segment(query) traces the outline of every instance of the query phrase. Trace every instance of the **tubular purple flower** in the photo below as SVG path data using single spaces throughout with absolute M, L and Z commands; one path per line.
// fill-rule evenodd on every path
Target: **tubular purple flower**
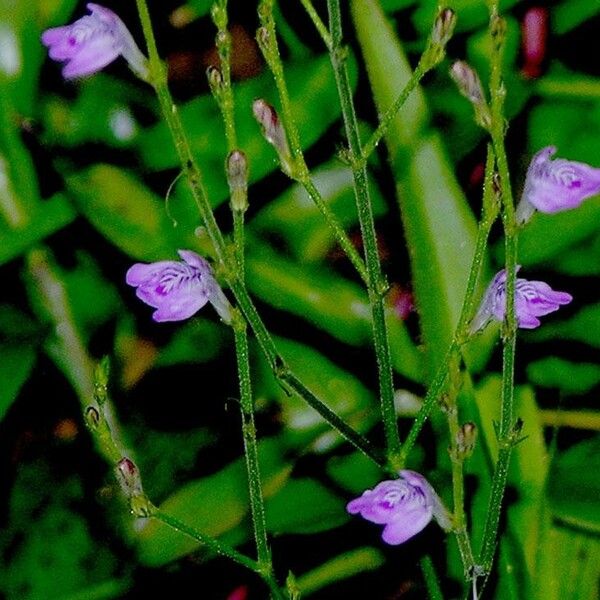
M 530 281 L 517 277 L 515 284 L 515 310 L 518 327 L 525 329 L 532 329 L 540 326 L 540 321 L 537 317 L 546 315 L 559 309 L 560 305 L 565 305 L 571 302 L 573 298 L 569 293 L 552 290 L 549 285 L 541 281 Z M 500 322 L 504 320 L 506 309 L 506 272 L 503 268 L 493 279 L 486 291 L 478 311 L 471 324 L 471 334 L 481 330 L 491 321 L 495 320 Z M 516 268 L 516 273 L 520 268 L 519 264 Z
M 183 320 L 192 316 L 209 301 L 225 323 L 231 323 L 231 306 L 214 277 L 209 263 L 195 252 L 188 250 L 179 250 L 178 252 L 183 261 L 161 261 L 149 264 L 137 263 L 130 267 L 126 275 L 126 283 L 136 288 L 136 296 L 147 304 L 157 309 L 153 314 L 153 319 L 158 322 L 175 321 Z
M 347 510 L 350 514 L 359 514 L 365 519 L 373 523 L 385 525 L 382 535 L 383 542 L 393 545 L 397 545 L 406 541 L 424 529 L 434 516 L 441 527 L 446 530 L 451 529 L 451 522 L 447 511 L 433 488 L 423 476 L 416 472 L 408 470 L 400 470 L 400 479 L 383 481 L 371 490 L 367 490 L 359 497 L 348 503 Z
M 41 39 L 43 44 L 48 47 L 50 59 L 66 63 L 61 74 L 67 79 L 76 78 L 97 72 L 112 62 L 121 55 L 126 59 L 130 67 L 140 78 L 147 80 L 149 72 L 146 58 L 139 49 L 127 27 L 114 12 L 98 4 L 87 3 L 90 14 L 82 17 L 69 25 L 48 29 L 42 35 Z
M 519 224 L 527 222 L 531 217 L 536 209 L 541 212 L 550 214 L 578 207 L 584 200 L 600 193 L 600 170 L 584 163 L 559 158 L 551 160 L 556 151 L 555 146 L 548 146 L 535 154 L 528 168 L 525 181 L 523 193 L 517 209 L 516 217 Z

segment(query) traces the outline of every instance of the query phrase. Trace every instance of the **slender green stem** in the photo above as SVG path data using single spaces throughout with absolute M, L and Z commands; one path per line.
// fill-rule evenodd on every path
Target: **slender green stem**
M 355 164 L 362 155 L 362 151 L 350 82 L 347 69 L 345 52 L 342 46 L 342 26 L 339 0 L 328 0 L 328 10 L 332 43 L 330 55 L 341 105 L 353 170 L 356 203 L 365 252 L 366 266 L 368 274 L 368 292 L 372 313 L 372 327 L 378 371 L 382 419 L 384 427 L 389 464 L 394 467 L 399 466 L 398 461 L 401 446 L 397 424 L 394 402 L 394 391 L 389 342 L 385 313 L 384 298 L 387 287 L 380 265 L 374 220 L 369 191 L 366 167 Z
M 502 197 L 502 217 L 505 234 L 505 266 L 507 274 L 506 289 L 506 314 L 503 333 L 503 359 L 502 392 L 500 422 L 498 429 L 498 457 L 492 481 L 492 485 L 479 560 L 486 572 L 490 571 L 497 543 L 498 529 L 503 498 L 506 486 L 511 453 L 517 437 L 513 416 L 514 390 L 514 367 L 517 325 L 515 310 L 515 290 L 517 251 L 517 231 L 514 204 L 504 141 L 506 128 L 503 111 L 505 93 L 501 71 L 504 37 L 502 24 L 498 15 L 498 0 L 493 0 L 490 4 L 490 25 L 493 47 L 490 83 L 492 121 L 490 131 L 495 152 L 500 180 Z
M 402 446 L 400 457 L 400 463 L 404 465 L 417 438 L 435 404 L 439 399 L 448 378 L 448 365 L 458 351 L 469 336 L 469 322 L 474 312 L 475 294 L 479 278 L 483 267 L 489 234 L 498 212 L 498 205 L 495 199 L 495 192 L 493 180 L 495 159 L 493 150 L 488 147 L 484 188 L 482 216 L 478 229 L 474 253 L 468 277 L 465 294 L 458 323 L 452 340 L 444 359 L 440 364 L 428 390 L 422 406 L 417 415 Z
M 420 559 L 420 564 L 427 590 L 428 596 L 430 600 L 442 600 L 444 598 L 436 571 L 430 556 L 426 555 Z
M 240 388 L 240 403 L 245 460 L 247 472 L 252 519 L 259 564 L 263 572 L 272 577 L 272 558 L 267 536 L 264 502 L 262 489 L 254 411 L 248 341 L 245 321 L 240 319 L 233 322 L 237 368 Z M 228 150 L 228 156 L 237 149 L 237 136 L 235 124 L 233 91 L 231 84 L 230 63 L 231 41 L 227 26 L 228 19 L 227 8 L 227 0 L 220 0 L 213 10 L 213 16 L 218 29 L 216 42 L 219 53 L 222 81 L 217 99 L 223 117 Z M 234 240 L 239 281 L 244 282 L 244 211 L 236 208 L 232 202 L 232 213 L 234 225 Z M 236 202 L 243 206 L 247 206 L 247 198 L 238 198 Z M 247 195 L 247 188 L 244 184 L 236 193 Z
M 379 125 L 365 144 L 362 150 L 362 154 L 358 161 L 361 166 L 367 161 L 385 135 L 390 125 L 399 111 L 405 103 L 413 90 L 417 87 L 420 82 L 425 75 L 432 67 L 427 68 L 422 57 L 414 71 L 412 73 L 407 83 L 394 102 L 386 111 L 380 121 Z
M 566 427 L 594 431 L 600 431 L 600 415 L 597 411 L 575 410 L 553 410 L 548 409 L 544 410 L 540 410 L 539 414 L 542 425 L 550 427 Z
M 329 51 L 332 47 L 332 40 L 329 32 L 313 5 L 311 0 L 300 0 L 307 13 L 313 22 L 323 41 Z
M 210 203 L 202 180 L 201 173 L 192 153 L 176 107 L 173 103 L 167 84 L 166 75 L 157 50 L 146 0 L 136 0 L 150 59 L 151 81 L 156 90 L 163 116 L 172 136 L 181 164 L 200 214 L 213 245 L 216 257 L 225 268 L 229 286 L 238 304 L 251 327 L 260 347 L 276 377 L 283 382 L 282 375 L 291 373 L 277 350 L 273 340 L 260 317 L 248 293 L 244 283 L 240 278 L 235 261 L 231 261 L 224 239 L 212 212 Z M 370 448 L 368 441 L 341 420 L 320 400 L 302 386 L 291 387 L 345 438 L 366 454 L 372 461 L 379 462 L 377 453 L 373 451 L 365 452 L 364 448 Z
M 266 37 L 261 45 L 262 50 L 273 76 L 277 88 L 281 106 L 281 119 L 289 139 L 290 150 L 293 161 L 290 177 L 303 186 L 325 219 L 335 238 L 357 271 L 364 283 L 368 285 L 368 273 L 363 260 L 347 235 L 336 216 L 327 204 L 313 182 L 304 157 L 297 126 L 291 108 L 291 103 L 278 46 L 273 15 L 273 0 L 262 0 L 259 9 L 262 27 Z

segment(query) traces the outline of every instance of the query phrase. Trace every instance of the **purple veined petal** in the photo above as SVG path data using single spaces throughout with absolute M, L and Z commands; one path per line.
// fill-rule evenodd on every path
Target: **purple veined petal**
M 452 527 L 450 516 L 447 510 L 433 487 L 424 476 L 417 472 L 410 470 L 402 470 L 398 473 L 413 487 L 420 487 L 432 508 L 432 513 L 438 523 L 443 529 L 448 530 Z
M 532 329 L 536 328 L 541 325 L 540 319 L 531 314 L 527 313 L 525 314 L 517 315 L 518 327 L 522 329 Z
M 86 7 L 91 13 L 95 17 L 102 21 L 108 25 L 113 26 L 119 22 L 123 23 L 119 16 L 111 10 L 105 7 L 95 3 L 87 3 Z
M 98 36 L 92 40 L 88 41 L 71 60 L 67 63 L 62 72 L 63 76 L 67 79 L 88 75 L 98 71 L 112 62 L 120 55 L 120 48 L 115 46 L 114 41 L 110 36 Z
M 170 267 L 177 268 L 178 264 L 176 261 L 160 261 L 153 263 L 136 263 L 129 268 L 126 274 L 126 284 L 133 286 L 138 286 L 143 284 L 166 268 Z
M 179 249 L 177 252 L 182 259 L 189 265 L 197 268 L 204 272 L 212 275 L 212 269 L 207 261 L 202 257 L 195 252 L 190 250 L 185 250 Z
M 192 316 L 202 308 L 208 301 L 208 299 L 201 289 L 195 288 L 186 290 L 182 289 L 170 295 L 157 309 L 153 314 L 154 321 L 159 322 L 177 321 L 186 319 Z
M 432 511 L 430 507 L 428 510 L 415 510 L 404 513 L 401 517 L 394 521 L 387 524 L 382 533 L 382 538 L 385 543 L 392 545 L 397 545 L 406 541 L 423 530 L 431 520 L 432 516 Z

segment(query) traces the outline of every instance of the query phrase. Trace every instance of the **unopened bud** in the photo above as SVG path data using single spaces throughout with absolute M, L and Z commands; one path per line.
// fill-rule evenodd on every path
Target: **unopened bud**
M 433 43 L 441 46 L 445 46 L 453 35 L 457 20 L 455 12 L 449 8 L 444 8 L 439 11 L 433 27 L 431 39 Z
M 293 162 L 287 140 L 286 134 L 282 125 L 274 108 L 263 99 L 256 99 L 253 104 L 253 114 L 261 126 L 264 137 L 274 147 L 278 154 L 283 171 L 290 176 L 293 172 Z
M 459 457 L 463 459 L 468 458 L 473 452 L 475 446 L 477 435 L 477 430 L 476 425 L 472 422 L 467 422 L 458 430 L 456 437 L 456 451 Z
M 476 71 L 464 61 L 456 61 L 452 66 L 450 70 L 450 75 L 455 82 L 461 94 L 465 96 L 473 105 L 475 112 L 475 117 L 478 124 L 485 128 L 489 128 L 491 121 L 491 115 L 484 94 L 482 84 Z
M 246 157 L 244 153 L 238 150 L 235 150 L 229 154 L 227 161 L 227 177 L 230 190 L 230 198 L 232 209 L 243 213 L 248 207 L 247 196 L 248 170 Z
M 258 27 L 256 34 L 256 39 L 259 47 L 267 63 L 270 61 L 271 53 L 271 43 L 269 31 L 266 27 Z
M 131 509 L 133 514 L 140 517 L 145 517 L 151 515 L 151 506 L 144 493 L 139 470 L 133 461 L 126 457 L 122 457 L 117 464 L 115 471 L 117 479 L 124 494 L 129 500 Z
M 223 83 L 223 77 L 220 69 L 214 66 L 208 66 L 206 73 L 210 89 L 213 95 L 218 100 L 222 91 Z
M 501 47 L 506 37 L 507 24 L 505 19 L 498 15 L 493 15 L 490 20 L 490 31 L 492 39 L 497 50 Z

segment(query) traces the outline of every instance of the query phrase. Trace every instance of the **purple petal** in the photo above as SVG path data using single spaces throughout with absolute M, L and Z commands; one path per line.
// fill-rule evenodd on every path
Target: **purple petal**
M 424 529 L 431 520 L 432 516 L 432 511 L 430 509 L 425 511 L 412 511 L 404 514 L 397 520 L 386 525 L 382 533 L 382 538 L 385 543 L 392 545 L 397 545 L 406 541 Z
M 58 43 L 61 42 L 68 37 L 70 30 L 70 26 L 62 26 L 48 29 L 42 33 L 41 38 L 42 43 L 46 46 L 49 47 Z
M 120 54 L 120 48 L 115 47 L 114 40 L 111 36 L 98 36 L 93 39 L 89 40 L 67 64 L 63 69 L 62 74 L 66 79 L 88 75 L 97 72 L 115 60 Z
M 202 274 L 204 274 L 204 272 L 211 273 L 212 270 L 208 262 L 202 257 L 193 251 L 189 250 L 183 250 L 181 249 L 177 251 L 180 257 L 188 264 L 201 270 Z
M 149 281 L 159 273 L 165 269 L 170 267 L 177 268 L 178 264 L 176 261 L 161 261 L 149 264 L 143 263 L 137 263 L 129 268 L 126 274 L 126 284 L 133 286 L 138 286 Z
M 158 308 L 153 314 L 153 319 L 157 322 L 177 321 L 186 319 L 192 316 L 204 306 L 208 300 L 198 289 L 195 293 L 190 293 L 182 290 L 175 293 L 171 294 Z
M 118 15 L 111 10 L 103 6 L 93 3 L 87 3 L 86 8 L 90 11 L 93 16 L 98 18 L 102 21 L 109 25 L 113 26 L 118 23 L 122 22 Z

